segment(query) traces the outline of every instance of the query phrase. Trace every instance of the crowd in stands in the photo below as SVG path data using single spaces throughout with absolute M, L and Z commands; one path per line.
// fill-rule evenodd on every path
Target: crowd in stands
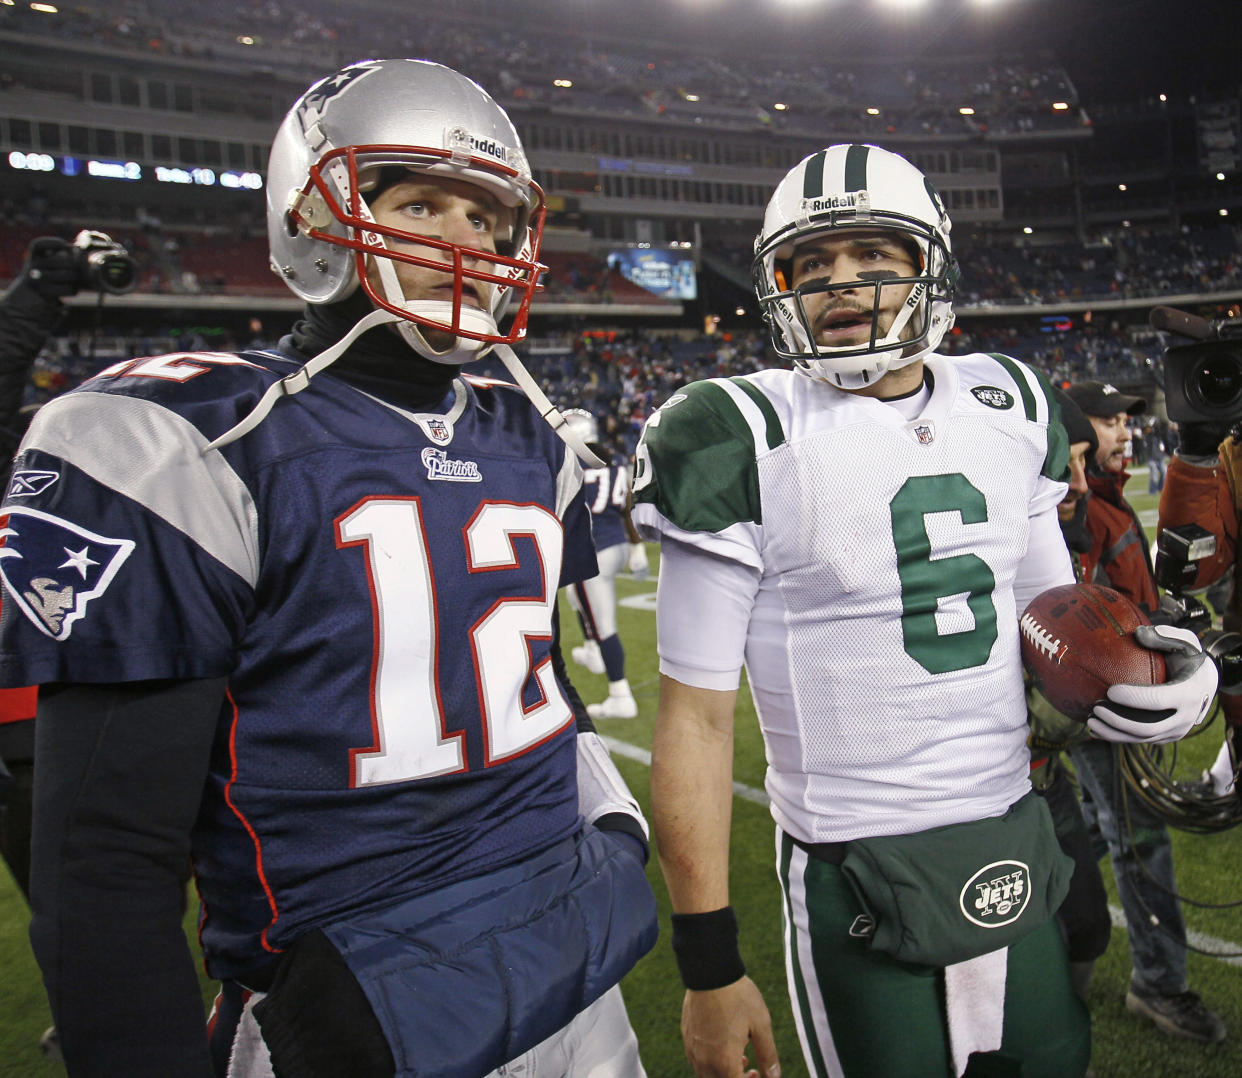
M 528 104 L 614 114 L 631 114 L 690 124 L 720 121 L 741 127 L 822 128 L 827 117 L 843 133 L 978 134 L 1073 127 L 1088 124 L 1066 72 L 1049 59 L 960 58 L 912 63 L 894 80 L 891 62 L 851 58 L 820 62 L 781 57 L 729 56 L 699 49 L 588 36 L 571 28 L 489 18 L 487 35 L 479 34 L 479 19 L 460 9 L 422 7 L 416 20 L 381 20 L 362 7 L 342 7 L 321 1 L 241 0 L 206 6 L 185 0 L 131 0 L 121 6 L 86 3 L 73 8 L 73 17 L 51 20 L 22 6 L 0 7 L 0 28 L 21 33 L 83 39 L 126 50 L 207 60 L 254 62 L 303 77 L 308 70 L 328 70 L 365 56 L 411 55 L 436 59 L 460 70 L 493 72 L 490 88 L 505 106 Z M 959 114 L 963 104 L 974 108 L 972 117 Z
M 1017 245 L 957 237 L 955 251 L 963 268 L 958 309 L 1040 305 L 1238 291 L 1242 264 L 1242 238 L 1237 227 L 1222 227 L 1166 233 L 1134 229 L 1117 232 L 1093 244 Z M 142 227 L 107 230 L 131 251 L 140 269 L 139 291 L 178 294 L 286 295 L 285 287 L 269 268 L 266 236 L 239 228 L 213 231 L 165 228 L 148 222 Z M 601 255 L 544 250 L 543 300 L 601 305 L 660 301 L 608 267 Z M 5 220 L 0 213 L 0 285 L 17 275 L 30 239 L 53 233 L 70 240 L 78 228 L 48 221 L 40 224 L 12 211 Z M 749 251 L 712 246 L 708 253 L 748 276 Z
M 644 420 L 680 387 L 693 380 L 742 374 L 780 363 L 768 349 L 767 335 L 756 329 L 705 335 L 682 330 L 584 330 L 547 335 L 536 331 L 522 349 L 527 364 L 551 399 L 563 407 L 585 408 L 602 418 L 605 438 L 618 452 L 632 455 Z M 1148 394 L 1159 377 L 1162 343 L 1151 330 L 1117 321 L 1050 332 L 993 327 L 990 320 L 976 319 L 966 328 L 956 327 L 940 347 L 950 355 L 979 351 L 1008 353 L 1030 363 L 1059 385 L 1082 380 L 1105 380 Z M 236 339 L 223 330 L 164 328 L 154 333 L 93 339 L 87 336 L 54 338 L 35 365 L 26 403 L 40 404 L 122 358 L 176 351 L 226 351 L 273 346 L 279 333 L 254 322 L 245 340 Z M 472 372 L 504 379 L 510 377 L 498 363 L 485 358 Z

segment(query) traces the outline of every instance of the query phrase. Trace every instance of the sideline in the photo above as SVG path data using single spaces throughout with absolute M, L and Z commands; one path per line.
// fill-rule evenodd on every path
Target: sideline
M 1238 944 L 1187 929 L 1187 938 L 1192 945 L 1207 953 L 1204 957 L 1236 967 L 1242 968 L 1242 957 L 1236 954 L 1242 947 Z M 601 739 L 613 754 L 650 767 L 651 755 L 649 751 L 624 741 L 601 734 Z M 764 791 L 733 781 L 734 796 L 766 807 L 770 801 Z M 1124 928 L 1126 924 L 1124 913 L 1118 906 L 1110 903 L 1109 908 L 1111 921 L 1115 927 Z

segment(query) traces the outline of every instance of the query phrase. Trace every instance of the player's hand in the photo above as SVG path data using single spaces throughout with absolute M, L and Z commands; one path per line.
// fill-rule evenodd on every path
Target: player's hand
M 1097 738 L 1113 742 L 1165 743 L 1177 740 L 1202 721 L 1217 690 L 1218 676 L 1216 666 L 1203 651 L 1197 638 L 1191 631 L 1171 626 L 1138 626 L 1134 636 L 1143 647 L 1164 652 L 1168 676 L 1164 683 L 1156 685 L 1115 685 L 1109 688 L 1105 700 L 1097 701 L 1086 723 Z
M 649 574 L 649 561 L 644 542 L 629 544 L 628 569 L 635 579 L 641 581 L 646 579 Z
M 684 999 L 681 1026 L 683 1041 L 687 1057 L 697 1078 L 779 1078 L 780 1069 L 768 1010 L 757 987 L 749 977 L 745 976 L 727 987 L 708 991 L 687 991 Z M 746 1054 L 747 1044 L 753 1047 L 755 1067 L 750 1068 Z

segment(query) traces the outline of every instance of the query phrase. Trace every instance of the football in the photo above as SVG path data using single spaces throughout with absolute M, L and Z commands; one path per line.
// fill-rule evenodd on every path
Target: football
M 1167 678 L 1164 654 L 1142 647 L 1133 636 L 1135 627 L 1151 623 L 1141 609 L 1117 591 L 1101 586 L 1076 583 L 1048 589 L 1031 601 L 1020 619 L 1021 654 L 1025 669 L 1052 706 L 1069 717 L 1085 722 L 1094 702 L 1104 697 L 1109 686 L 1116 684 L 1160 684 Z

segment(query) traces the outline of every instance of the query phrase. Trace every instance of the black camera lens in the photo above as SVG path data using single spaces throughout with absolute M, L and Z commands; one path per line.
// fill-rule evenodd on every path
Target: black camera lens
M 1193 402 L 1213 410 L 1233 409 L 1242 403 L 1242 354 L 1234 350 L 1220 350 L 1202 359 L 1191 372 L 1187 382 L 1188 395 Z
M 88 274 L 91 285 L 99 290 L 114 294 L 123 294 L 132 290 L 137 282 L 137 267 L 133 260 L 124 251 L 94 251 L 87 256 Z

